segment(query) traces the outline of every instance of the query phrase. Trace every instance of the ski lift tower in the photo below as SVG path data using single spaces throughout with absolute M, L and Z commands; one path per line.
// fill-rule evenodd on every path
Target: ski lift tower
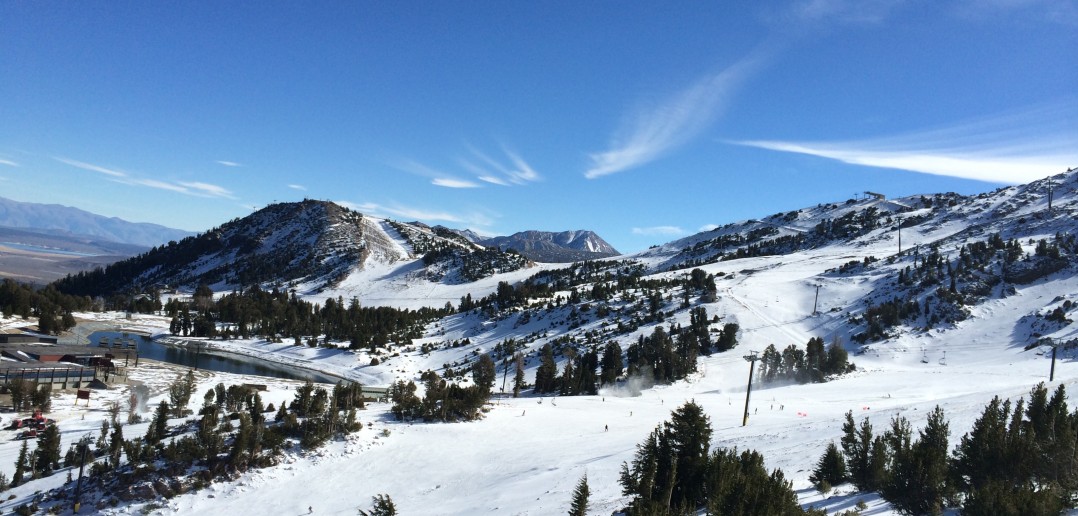
M 743 358 L 750 363 L 750 372 L 748 382 L 743 419 L 743 426 L 746 426 L 749 415 L 749 403 L 755 362 L 759 359 L 758 352 L 752 350 L 749 355 L 745 355 Z
M 1050 382 L 1054 381 L 1055 363 L 1056 363 L 1057 351 L 1059 346 L 1059 342 L 1051 339 L 1050 337 L 1045 337 L 1051 342 L 1052 352 L 1050 374 Z

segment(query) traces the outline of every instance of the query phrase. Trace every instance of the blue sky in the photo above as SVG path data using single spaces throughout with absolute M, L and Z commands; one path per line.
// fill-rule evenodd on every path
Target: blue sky
M 0 195 L 22 201 L 64 204 L 111 216 L 201 231 L 276 201 L 330 199 L 369 214 L 498 234 L 527 230 L 591 229 L 627 253 L 725 223 L 852 197 L 868 189 L 894 196 L 945 191 L 972 193 L 1027 181 L 1078 166 L 1078 6 L 1075 0 L 809 0 L 746 2 L 266 2 L 83 2 L 11 1 L 0 3 Z

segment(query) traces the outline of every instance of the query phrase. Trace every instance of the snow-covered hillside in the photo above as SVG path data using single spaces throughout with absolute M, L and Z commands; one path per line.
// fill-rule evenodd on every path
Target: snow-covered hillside
M 1049 376 L 1051 344 L 1064 344 L 1050 389 L 1064 384 L 1073 397 L 1078 387 L 1078 260 L 1072 236 L 1078 234 L 1078 172 L 1054 177 L 1052 209 L 1049 213 L 1046 180 L 971 197 L 939 195 L 888 200 L 877 198 L 819 206 L 727 226 L 640 253 L 567 269 L 547 265 L 495 275 L 477 282 L 450 283 L 429 279 L 418 260 L 380 261 L 351 274 L 333 289 L 309 295 L 311 300 L 357 297 L 363 304 L 412 308 L 458 304 L 465 295 L 477 299 L 499 292 L 500 281 L 516 286 L 529 279 L 560 287 L 556 296 L 513 307 L 465 310 L 427 325 L 424 337 L 378 352 L 379 365 L 371 365 L 372 352 L 274 345 L 256 339 L 221 343 L 235 352 L 327 371 L 372 383 L 415 378 L 425 370 L 458 369 L 511 338 L 527 356 L 527 380 L 534 378 L 542 345 L 586 349 L 615 340 L 625 347 L 659 327 L 690 326 L 690 307 L 705 309 L 714 330 L 730 322 L 740 327 L 735 349 L 698 358 L 698 371 L 683 380 L 634 392 L 626 381 L 592 396 L 495 398 L 483 421 L 462 423 L 407 423 L 395 421 L 386 404 L 372 404 L 359 418 L 372 427 L 314 453 L 289 457 L 283 464 L 241 475 L 239 480 L 159 501 L 161 513 L 305 513 L 354 514 L 357 508 L 369 508 L 371 495 L 389 493 L 401 514 L 564 514 L 577 480 L 586 473 L 592 493 L 590 514 L 609 514 L 627 504 L 617 480 L 621 463 L 631 460 L 638 444 L 682 402 L 693 400 L 706 410 L 714 429 L 711 446 L 758 450 L 793 482 L 801 503 L 836 512 L 865 500 L 871 514 L 890 514 L 888 505 L 873 493 L 856 493 L 846 484 L 825 498 L 811 487 L 808 475 L 829 442 L 838 440 L 847 410 L 883 429 L 894 415 L 903 415 L 918 429 L 931 408 L 939 404 L 950 420 L 952 448 L 993 396 L 1018 399 Z M 812 336 L 844 343 L 857 370 L 824 383 L 754 385 L 747 426 L 741 426 L 750 364 L 742 357 L 768 347 L 803 346 Z M 895 298 L 927 307 L 883 327 L 881 335 L 869 334 L 871 308 Z M 678 285 L 697 267 L 716 282 L 713 299 Z M 595 293 L 636 274 L 660 286 L 631 287 L 605 298 Z M 0 470 L 10 472 L 16 444 L 0 443 Z M 658 290 L 660 322 L 640 317 Z M 961 309 L 962 316 L 951 319 L 931 317 L 947 302 Z M 0 507 L 4 510 L 30 496 L 33 484 L 15 490 L 16 499 Z M 983 261 L 963 258 L 986 245 Z M 121 506 L 104 512 L 130 513 L 139 507 Z M 997 250 L 988 243 L 997 233 L 1005 245 Z M 1007 259 L 1016 244 L 1023 256 Z

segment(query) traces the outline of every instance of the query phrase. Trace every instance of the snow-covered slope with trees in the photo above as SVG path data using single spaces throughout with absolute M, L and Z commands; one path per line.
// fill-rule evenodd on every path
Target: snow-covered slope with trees
M 156 502 L 164 513 L 222 512 L 349 513 L 368 508 L 373 495 L 390 494 L 401 514 L 550 514 L 566 512 L 576 483 L 586 473 L 591 490 L 590 514 L 609 514 L 629 503 L 619 484 L 621 465 L 632 460 L 638 444 L 681 403 L 691 400 L 703 407 L 713 426 L 710 448 L 758 449 L 769 468 L 782 468 L 803 505 L 841 512 L 864 500 L 871 515 L 895 512 L 879 495 L 844 484 L 825 496 L 813 489 L 809 476 L 829 442 L 838 442 L 845 414 L 869 419 L 880 433 L 900 414 L 920 429 L 932 407 L 941 406 L 950 422 L 950 448 L 955 446 L 995 395 L 1016 400 L 1049 377 L 1051 346 L 1060 346 L 1054 382 L 1073 394 L 1078 388 L 1078 171 L 1045 180 L 969 197 L 948 194 L 840 202 L 730 225 L 633 255 L 561 267 L 545 266 L 497 273 L 475 281 L 434 279 L 421 261 L 385 261 L 350 274 L 334 288 L 308 298 L 321 304 L 338 295 L 344 304 L 353 296 L 363 305 L 451 308 L 453 313 L 428 322 L 419 338 L 348 350 L 346 341 L 287 347 L 254 338 L 210 342 L 224 349 L 367 381 L 416 380 L 427 370 L 468 386 L 467 368 L 485 353 L 499 366 L 494 398 L 480 421 L 444 423 L 397 421 L 387 404 L 374 404 L 359 415 L 371 427 L 316 452 L 294 453 L 279 465 L 238 475 L 237 480 Z M 592 394 L 524 393 L 512 398 L 513 366 L 502 359 L 521 353 L 527 383 L 537 380 L 548 345 L 559 372 L 615 342 L 624 350 L 627 362 L 662 335 L 710 343 L 710 353 L 692 354 L 696 368 L 674 381 L 657 380 L 660 370 L 640 368 Z M 748 425 L 743 427 L 750 354 L 766 357 L 771 345 L 796 361 L 798 349 L 815 337 L 844 348 L 856 368 L 821 382 L 756 378 L 748 408 Z M 384 232 L 403 250 L 418 241 L 397 230 Z M 730 329 L 736 333 L 736 347 L 722 352 L 719 344 Z M 27 499 L 33 488 L 28 483 L 5 508 Z M 2 445 L 0 459 L 10 463 L 18 449 Z M 657 358 L 662 367 L 680 366 L 676 358 Z M 1048 180 L 1054 194 L 1049 211 Z M 135 510 L 123 504 L 114 513 Z M 809 367 L 798 379 L 813 377 Z

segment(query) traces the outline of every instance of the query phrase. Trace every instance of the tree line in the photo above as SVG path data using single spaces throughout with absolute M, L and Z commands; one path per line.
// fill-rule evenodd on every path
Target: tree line
M 1033 388 L 1028 397 L 1014 402 L 994 397 L 950 454 L 949 423 L 938 405 L 929 415 L 925 426 L 914 439 L 910 422 L 904 416 L 894 416 L 882 435 L 876 435 L 867 417 L 857 424 L 850 411 L 846 415 L 840 447 L 831 442 L 810 477 L 820 490 L 848 481 L 862 491 L 877 491 L 903 514 L 940 514 L 944 509 L 957 507 L 965 514 L 1021 515 L 1058 514 L 1075 507 L 1078 499 L 1078 410 L 1072 412 L 1067 407 L 1065 389 L 1061 384 L 1050 397 L 1043 383 Z

